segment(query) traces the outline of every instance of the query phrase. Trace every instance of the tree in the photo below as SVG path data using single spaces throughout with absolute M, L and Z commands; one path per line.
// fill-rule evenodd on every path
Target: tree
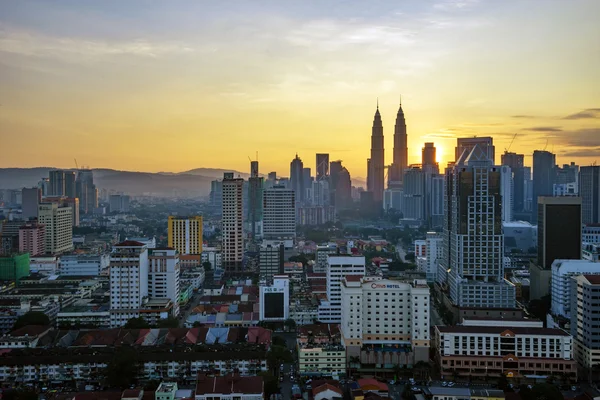
M 129 347 L 122 347 L 114 354 L 112 359 L 108 363 L 104 371 L 105 378 L 109 387 L 123 389 L 127 388 L 131 385 L 136 383 L 138 375 L 139 367 L 138 355 L 136 351 Z
M 7 400 L 38 400 L 38 394 L 34 390 L 26 389 L 19 389 L 17 390 L 13 390 L 5 391 L 1 394 L 3 395 L 2 399 Z
M 284 325 L 290 330 L 295 330 L 296 326 L 296 323 L 294 319 L 290 318 L 289 317 L 286 321 L 285 319 Z
M 178 328 L 179 326 L 179 320 L 176 318 L 172 317 L 168 317 L 168 318 L 158 320 L 157 325 L 158 328 Z
M 202 263 L 202 265 L 206 272 L 208 272 L 212 270 L 212 263 L 211 265 L 210 261 L 206 261 Z
M 402 393 L 402 399 L 404 400 L 408 400 L 412 399 L 413 394 L 411 389 L 410 385 L 406 385 Z
M 264 389 L 266 398 L 270 398 L 271 394 L 279 393 L 279 385 L 276 377 L 269 371 L 263 371 L 258 373 L 258 375 L 263 377 L 264 381 Z
M 15 330 L 29 325 L 42 326 L 50 326 L 50 320 L 48 316 L 42 312 L 36 311 L 29 311 L 17 319 L 12 329 Z
M 540 384 L 535 384 L 531 390 L 531 398 L 526 400 L 563 400 L 564 398 L 558 386 L 546 383 Z
M 279 366 L 283 364 L 289 363 L 293 362 L 291 353 L 286 347 L 278 345 L 272 345 L 267 355 L 267 363 L 271 371 L 275 374 L 279 372 Z
M 272 339 L 272 345 L 285 347 L 286 345 L 286 343 L 285 339 L 281 336 L 274 336 Z
M 498 388 L 502 390 L 507 390 L 509 386 L 509 384 L 508 380 L 505 375 L 501 375 L 499 379 L 498 380 Z
M 127 321 L 123 328 L 126 329 L 146 329 L 150 328 L 150 325 L 141 317 L 135 317 L 137 318 L 132 318 Z

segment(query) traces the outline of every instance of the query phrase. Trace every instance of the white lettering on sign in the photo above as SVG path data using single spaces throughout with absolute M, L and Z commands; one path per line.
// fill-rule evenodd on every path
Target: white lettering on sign
M 399 289 L 401 288 L 399 284 L 384 284 L 372 283 L 371 286 L 372 289 Z

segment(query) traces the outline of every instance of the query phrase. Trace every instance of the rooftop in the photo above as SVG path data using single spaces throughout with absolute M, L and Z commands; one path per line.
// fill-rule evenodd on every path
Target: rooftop
M 583 275 L 584 278 L 591 284 L 596 285 L 600 284 L 600 275 Z
M 222 395 L 233 394 L 262 394 L 264 390 L 263 378 L 258 376 L 240 376 L 236 374 L 221 376 L 207 377 L 204 373 L 199 373 L 196 388 L 196 395 L 201 395 L 217 393 Z
M 549 328 L 523 327 L 492 326 L 436 326 L 436 329 L 441 333 L 461 333 L 484 334 L 495 334 L 499 335 L 507 333 L 507 334 L 522 335 L 544 335 L 565 336 L 569 336 L 569 334 L 562 330 Z

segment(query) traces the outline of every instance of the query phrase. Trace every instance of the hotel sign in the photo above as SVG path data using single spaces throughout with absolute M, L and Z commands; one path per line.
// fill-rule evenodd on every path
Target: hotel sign
M 284 292 L 284 289 L 282 288 L 264 288 L 263 291 L 265 293 L 271 293 Z
M 399 289 L 401 288 L 400 284 L 388 284 L 372 283 L 371 286 L 372 289 Z

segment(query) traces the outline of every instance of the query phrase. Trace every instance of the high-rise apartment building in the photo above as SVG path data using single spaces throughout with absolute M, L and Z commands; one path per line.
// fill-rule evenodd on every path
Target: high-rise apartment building
M 570 332 L 573 338 L 574 350 L 574 358 L 585 368 L 589 370 L 600 363 L 600 325 L 598 321 L 598 311 L 600 308 L 600 298 L 598 294 L 600 291 L 600 275 L 576 275 L 571 282 L 571 308 L 573 316 L 570 326 Z
M 464 159 L 469 155 L 470 155 L 474 147 L 478 146 L 481 152 L 483 152 L 487 158 L 491 161 L 492 165 L 495 163 L 495 147 L 493 144 L 493 137 L 475 137 L 471 138 L 457 138 L 457 145 L 455 149 L 455 161 L 458 165 L 462 155 Z
M 249 226 L 249 230 L 252 240 L 262 236 L 262 231 L 263 209 L 262 198 L 264 187 L 264 178 L 259 176 L 259 165 L 258 161 L 251 161 L 251 172 L 249 180 L 248 197 L 249 195 L 248 208 L 248 215 L 247 222 Z
M 291 188 L 295 193 L 295 198 L 296 202 L 303 202 L 305 193 L 305 189 L 304 168 L 303 163 L 296 153 L 295 157 L 290 164 L 290 178 Z
M 179 304 L 180 292 L 180 265 L 179 256 L 176 249 L 169 248 L 149 250 L 148 263 L 148 296 L 154 298 L 171 299 L 173 306 L 173 316 L 178 316 L 180 312 Z
M 243 239 L 243 186 L 244 180 L 241 178 L 234 178 L 233 173 L 224 173 L 224 177 L 222 183 L 222 261 L 225 272 L 230 273 L 240 272 L 242 267 L 244 246 Z
M 19 251 L 22 253 L 28 253 L 32 256 L 38 256 L 45 253 L 45 226 L 35 222 L 31 223 L 27 223 L 19 228 Z
M 77 198 L 71 198 L 60 196 L 57 197 L 52 196 L 48 197 L 44 197 L 43 200 L 44 203 L 55 203 L 62 207 L 71 207 L 72 211 L 72 226 L 79 226 L 80 221 L 79 214 L 80 216 L 79 199 Z
M 54 170 L 49 172 L 49 191 L 51 196 L 65 196 L 65 171 L 61 170 Z
M 343 343 L 349 356 L 358 356 L 363 364 L 413 365 L 419 361 L 429 360 L 430 332 L 430 291 L 426 281 L 401 282 L 374 277 L 346 276 L 342 278 L 340 289 L 340 297 L 343 304 L 340 327 Z
M 179 217 L 175 216 L 168 216 L 168 246 L 176 250 L 181 254 L 193 254 L 198 255 L 202 253 L 203 239 L 203 220 L 202 216 Z
M 139 311 L 142 306 L 143 299 L 148 296 L 148 288 L 149 256 L 147 247 L 141 243 L 133 241 L 124 241 L 114 246 L 113 250 L 110 257 L 110 313 L 111 327 L 119 327 L 124 325 L 129 319 L 139 317 Z
M 266 240 L 280 240 L 286 242 L 286 247 L 292 247 L 296 234 L 296 222 L 295 191 L 291 189 L 287 189 L 281 186 L 277 185 L 272 188 L 264 190 L 263 195 L 263 208 L 264 212 L 263 231 L 263 238 Z
M 265 279 L 267 281 L 271 281 L 275 275 L 283 274 L 283 268 L 285 260 L 284 255 L 284 245 L 282 243 L 278 245 L 265 245 L 261 246 L 259 256 L 259 274 L 261 279 Z
M 371 192 L 373 202 L 380 205 L 383 201 L 385 167 L 384 158 L 384 138 L 382 121 L 378 106 L 373 121 L 371 140 L 371 155 L 367 162 L 367 191 Z
M 582 223 L 587 225 L 600 223 L 600 166 L 585 166 L 580 168 L 579 187 L 579 192 L 582 199 Z
M 323 180 L 329 177 L 329 154 L 325 153 L 316 153 L 316 180 L 319 181 Z
M 366 269 L 364 256 L 347 256 L 329 255 L 327 263 L 326 277 L 327 293 L 327 300 L 321 300 L 318 310 L 318 318 L 321 323 L 340 323 L 342 315 L 342 305 L 341 286 L 344 278 L 350 276 L 364 277 Z
M 534 207 L 533 212 L 533 220 L 537 222 L 538 213 L 536 207 L 538 203 L 538 197 L 543 196 L 553 196 L 553 187 L 556 177 L 556 163 L 555 154 L 545 151 L 536 150 L 533 154 L 533 181 L 532 206 Z
M 94 209 L 98 207 L 98 190 L 94 184 L 93 175 L 93 171 L 89 169 L 79 169 L 76 184 L 76 196 L 79 200 L 80 209 L 83 214 L 89 214 L 93 213 Z
M 407 130 L 405 118 L 401 103 L 400 103 L 396 118 L 394 133 L 393 160 L 392 164 L 388 173 L 388 187 L 392 187 L 400 185 L 405 175 L 404 174 L 405 170 L 408 166 Z
M 469 151 L 459 139 L 459 148 L 465 148 L 456 164 L 447 169 L 445 205 L 446 209 L 444 224 L 444 253 L 438 270 L 449 271 L 447 275 L 451 301 L 460 308 L 466 307 L 479 309 L 488 308 L 515 308 L 515 288 L 504 280 L 504 267 L 503 263 L 504 239 L 502 228 L 502 204 L 500 167 L 494 166 L 490 157 L 493 147 L 492 142 L 485 142 L 481 148 L 477 142 Z M 438 274 L 438 281 L 445 279 L 446 275 Z
M 30 188 L 22 188 L 22 215 L 23 219 L 28 220 L 33 218 L 37 218 L 38 207 L 41 202 L 42 196 L 42 190 L 36 187 Z
M 57 203 L 41 203 L 38 208 L 38 222 L 45 226 L 45 253 L 52 254 L 58 254 L 69 251 L 73 249 L 72 230 L 72 208 L 69 206 L 64 206 Z

